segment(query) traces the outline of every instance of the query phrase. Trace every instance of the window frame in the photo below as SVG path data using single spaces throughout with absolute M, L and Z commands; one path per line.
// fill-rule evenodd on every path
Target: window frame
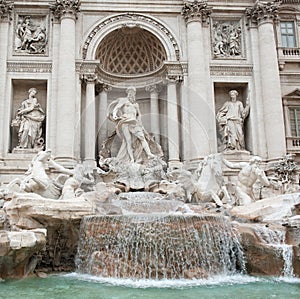
M 281 47 L 284 48 L 297 48 L 298 43 L 296 27 L 297 29 L 297 27 L 294 20 L 281 20 L 279 23 L 279 27 L 281 43 Z M 283 33 L 283 29 L 287 31 L 289 30 L 287 29 L 292 29 L 293 33 L 291 34 L 287 33 L 289 32 Z M 287 27 L 283 28 L 282 25 L 285 24 L 292 24 L 292 27 L 290 28 Z M 293 45 L 290 45 L 289 42 L 289 37 L 293 37 Z M 287 44 L 284 44 L 285 43 Z

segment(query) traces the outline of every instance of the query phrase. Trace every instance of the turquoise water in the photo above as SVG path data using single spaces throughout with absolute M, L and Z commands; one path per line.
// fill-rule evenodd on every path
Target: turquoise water
M 47 279 L 35 278 L 30 278 L 18 280 L 9 280 L 0 282 L 0 298 L 11 299 L 100 299 L 188 299 L 241 299 L 269 299 L 267 298 L 290 299 L 300 299 L 300 279 L 292 278 L 261 278 L 239 275 L 224 277 L 215 277 L 208 280 L 172 280 L 164 281 L 146 280 L 106 279 L 86 275 L 70 274 L 65 275 L 50 275 Z

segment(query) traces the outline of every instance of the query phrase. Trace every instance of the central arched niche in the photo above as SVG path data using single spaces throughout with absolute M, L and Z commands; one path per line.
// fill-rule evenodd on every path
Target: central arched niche
M 97 49 L 95 57 L 100 63 L 101 70 L 112 75 L 130 77 L 134 78 L 143 75 L 152 74 L 162 68 L 167 57 L 165 49 L 157 37 L 148 31 L 137 26 L 133 27 L 128 27 L 124 26 L 124 27 L 117 29 L 113 31 L 103 38 Z

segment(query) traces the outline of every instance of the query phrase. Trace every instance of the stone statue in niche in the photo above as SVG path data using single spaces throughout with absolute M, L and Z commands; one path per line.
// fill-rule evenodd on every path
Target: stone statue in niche
M 246 205 L 254 201 L 255 197 L 254 196 L 253 188 L 254 184 L 258 181 L 264 186 L 269 186 L 270 183 L 264 171 L 260 166 L 262 162 L 261 158 L 257 156 L 253 156 L 248 162 L 240 162 L 236 163 L 228 161 L 225 159 L 223 159 L 224 164 L 229 168 L 234 169 L 240 169 L 238 174 L 236 187 L 237 205 Z
M 128 87 L 126 91 L 127 93 L 127 97 L 118 98 L 109 105 L 108 112 L 108 118 L 116 123 L 116 132 L 122 141 L 121 146 L 117 155 L 117 159 L 123 162 L 140 163 L 152 158 L 155 158 L 157 153 L 161 154 L 160 146 L 157 147 L 153 153 L 152 153 L 150 148 L 151 138 L 144 128 L 141 119 L 141 115 L 139 106 L 135 99 L 136 91 L 135 87 Z
M 18 22 L 16 26 L 15 35 L 15 51 L 18 53 L 39 54 L 43 54 L 46 52 L 47 36 L 46 31 L 46 27 L 44 23 L 38 23 L 38 19 L 34 22 L 30 16 L 19 16 Z
M 15 119 L 13 119 L 11 125 L 14 127 L 18 128 L 18 140 L 19 142 L 17 148 L 26 149 L 42 149 L 44 145 L 44 140 L 42 137 L 42 123 L 45 118 L 45 113 L 38 102 L 38 100 L 36 97 L 37 92 L 38 92 L 36 88 L 30 88 L 28 91 L 29 94 L 27 99 L 22 102 L 20 107 L 17 111 Z
M 241 101 L 237 100 L 238 92 L 235 90 L 231 90 L 229 93 L 230 97 L 230 101 L 226 101 L 221 108 L 217 113 L 216 118 L 220 128 L 220 132 L 222 137 L 222 141 L 225 148 L 225 150 L 244 150 L 245 146 L 243 126 L 245 118 L 248 116 L 250 108 L 249 103 L 249 97 L 247 98 L 245 108 Z
M 222 21 L 216 21 L 213 25 L 213 38 L 214 36 L 213 44 L 213 51 L 214 57 L 221 58 L 230 58 L 234 57 L 241 56 L 242 52 L 241 39 L 241 35 L 242 31 L 239 22 L 235 21 L 236 22 Z
M 114 133 L 106 140 L 102 143 L 102 147 L 99 153 L 100 158 L 99 163 L 100 167 L 98 171 L 105 182 L 110 176 L 116 183 L 118 188 L 127 192 L 131 190 L 152 190 L 159 182 L 163 178 L 163 174 L 166 164 L 162 159 L 163 153 L 161 147 L 151 136 L 145 129 L 142 123 L 140 110 L 135 98 L 136 94 L 136 88 L 131 86 L 126 89 L 127 97 L 119 97 L 111 103 L 108 108 L 108 118 L 116 124 Z M 112 156 L 112 150 L 114 141 L 117 136 L 121 141 L 121 145 L 116 156 Z

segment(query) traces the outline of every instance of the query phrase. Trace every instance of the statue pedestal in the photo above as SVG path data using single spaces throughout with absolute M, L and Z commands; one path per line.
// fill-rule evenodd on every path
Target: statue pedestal
M 248 162 L 250 158 L 250 152 L 245 150 L 227 150 L 223 152 L 223 155 L 224 159 L 231 161 L 238 161 L 236 162 L 244 161 Z
M 31 154 L 36 154 L 41 150 L 43 149 L 41 148 L 32 148 L 28 149 L 22 148 L 17 148 L 17 147 L 12 150 L 13 155 L 14 154 L 20 154 L 24 155 Z

